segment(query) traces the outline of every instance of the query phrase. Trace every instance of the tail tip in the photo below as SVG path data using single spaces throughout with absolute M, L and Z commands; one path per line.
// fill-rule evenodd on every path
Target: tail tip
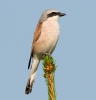
M 30 80 L 28 80 L 25 91 L 25 95 L 26 93 L 27 95 L 31 93 L 33 84 L 34 81 L 33 80 L 31 84 L 30 85 Z

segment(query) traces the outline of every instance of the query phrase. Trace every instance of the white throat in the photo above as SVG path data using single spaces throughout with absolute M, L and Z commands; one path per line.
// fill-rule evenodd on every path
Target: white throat
M 54 31 L 57 30 L 55 31 L 59 30 L 59 25 L 58 21 L 59 17 L 55 16 L 54 17 L 48 18 L 46 21 L 46 25 L 49 26 L 49 27 L 54 29 Z
M 52 16 L 54 17 L 50 17 L 46 20 L 58 21 L 59 17 L 60 16 Z
M 59 34 L 59 27 L 60 29 L 59 24 L 57 20 L 53 20 L 52 16 L 51 18 L 48 18 L 44 23 L 43 21 L 42 28 L 44 33 L 48 32 L 46 33 L 49 34 L 47 33 L 56 34 L 54 35 Z M 58 18 L 53 18 L 56 19 Z

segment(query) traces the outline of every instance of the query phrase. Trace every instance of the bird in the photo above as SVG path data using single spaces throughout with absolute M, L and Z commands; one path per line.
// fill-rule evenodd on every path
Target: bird
M 48 55 L 46 54 L 50 55 L 52 54 L 55 48 L 60 34 L 59 29 L 60 27 L 58 21 L 59 18 L 66 15 L 66 14 L 54 9 L 48 9 L 44 11 L 41 16 L 38 22 L 36 29 L 34 33 L 33 42 L 32 44 L 30 56 L 28 66 L 28 70 L 30 67 L 30 72 L 27 84 L 25 90 L 25 94 L 30 94 L 32 90 L 33 84 L 35 80 L 36 75 L 38 66 L 39 66 L 40 60 L 42 60 L 44 54 L 45 56 L 45 54 Z

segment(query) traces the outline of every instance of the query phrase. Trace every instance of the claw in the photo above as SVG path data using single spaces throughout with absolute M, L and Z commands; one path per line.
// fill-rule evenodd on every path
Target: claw
M 48 57 L 52 58 L 51 53 L 44 53 L 42 56 L 42 58 L 43 60 L 45 56 L 50 56 Z

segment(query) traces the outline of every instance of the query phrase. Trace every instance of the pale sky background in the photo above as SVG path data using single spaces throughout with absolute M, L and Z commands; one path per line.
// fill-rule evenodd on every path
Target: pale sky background
M 33 88 L 32 93 L 28 95 L 25 94 L 25 89 L 29 74 L 30 70 L 27 69 L 28 62 L 31 48 L 31 45 L 33 38 L 34 31 L 40 17 L 43 11 L 47 9 L 52 8 L 56 9 L 67 14 L 68 15 L 63 17 L 59 19 L 60 29 L 60 37 L 56 48 L 53 54 L 53 56 L 56 61 L 57 68 L 55 76 L 56 80 L 57 100 L 96 100 L 96 0 L 46 0 L 0 0 L 0 100 L 48 100 L 46 83 L 44 77 L 43 79 L 42 61 L 39 66 L 38 71 L 35 82 Z

